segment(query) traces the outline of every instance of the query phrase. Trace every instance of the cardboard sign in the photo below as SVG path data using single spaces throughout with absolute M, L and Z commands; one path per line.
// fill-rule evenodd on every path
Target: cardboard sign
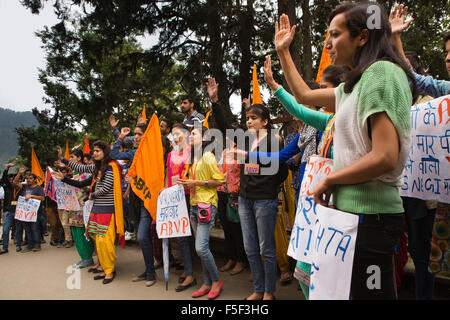
M 359 219 L 358 215 L 347 213 L 318 205 L 315 209 L 317 215 L 312 233 L 311 246 L 311 256 L 312 260 L 311 265 L 310 288 L 309 300 L 348 300 L 350 296 L 350 291 L 352 272 L 354 253 Z
M 313 233 L 314 223 L 317 217 L 316 207 L 317 205 L 313 199 L 314 189 L 326 176 L 332 172 L 333 168 L 333 160 L 319 157 L 311 157 L 305 169 L 305 173 L 302 181 L 297 209 L 288 249 L 288 255 L 297 260 L 307 263 L 311 263 L 311 244 Z
M 54 178 L 54 187 L 56 196 L 56 200 L 58 208 L 59 209 L 70 211 L 80 211 L 81 209 L 77 196 L 75 187 L 68 185 L 61 181 Z
M 167 238 L 190 236 L 191 232 L 189 217 L 186 204 L 184 189 L 181 185 L 176 185 L 161 191 L 161 192 L 158 198 L 157 207 L 157 234 L 160 239 Z
M 19 195 L 18 199 L 14 218 L 21 221 L 28 222 L 36 222 L 37 220 L 37 215 L 38 211 L 41 201 L 39 200 L 33 199 L 25 200 L 25 197 Z
M 450 94 L 423 104 L 413 106 L 410 113 L 411 119 L 411 146 L 410 153 L 403 174 L 403 184 L 400 189 L 400 195 L 425 200 L 433 200 L 445 203 L 450 203 L 450 126 Z

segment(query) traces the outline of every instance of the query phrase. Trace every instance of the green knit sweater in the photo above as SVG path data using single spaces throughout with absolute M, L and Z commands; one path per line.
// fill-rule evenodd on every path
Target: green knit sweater
M 412 102 L 411 92 L 405 72 L 395 64 L 385 61 L 381 61 L 373 64 L 366 70 L 350 94 L 344 93 L 344 83 L 335 89 L 336 99 L 336 117 L 334 139 L 334 166 L 336 170 L 350 165 L 370 152 L 372 148 L 372 142 L 369 136 L 368 120 L 371 115 L 381 112 L 385 112 L 392 122 L 398 134 L 400 147 L 398 162 L 395 169 L 373 180 L 358 184 L 348 185 L 337 185 L 333 196 L 336 207 L 343 211 L 364 214 L 389 213 L 400 213 L 404 211 L 398 188 L 401 184 L 402 173 L 408 156 L 410 145 L 410 109 Z

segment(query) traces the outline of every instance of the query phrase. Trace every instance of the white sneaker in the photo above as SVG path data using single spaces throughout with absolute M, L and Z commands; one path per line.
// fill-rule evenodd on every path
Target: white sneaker
M 131 238 L 131 232 L 130 234 L 127 230 L 125 233 L 124 239 L 125 237 L 125 241 L 127 241 L 131 240 L 132 236 Z

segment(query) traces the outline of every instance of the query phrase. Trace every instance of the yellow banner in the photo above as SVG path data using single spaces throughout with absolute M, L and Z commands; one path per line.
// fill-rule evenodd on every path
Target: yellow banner
M 31 173 L 35 175 L 36 177 L 36 182 L 38 185 L 42 185 L 43 184 L 45 180 L 45 176 L 39 162 L 34 150 L 34 147 L 32 147 L 31 160 Z
M 127 175 L 133 178 L 131 186 L 133 191 L 144 203 L 145 208 L 147 209 L 154 220 L 156 221 L 157 201 L 160 190 L 164 188 L 164 169 L 163 150 L 158 117 L 154 113 L 150 122 L 141 140 Z

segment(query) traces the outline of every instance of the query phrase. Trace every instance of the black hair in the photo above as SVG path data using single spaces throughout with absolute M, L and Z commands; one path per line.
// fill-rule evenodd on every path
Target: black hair
M 137 128 L 141 129 L 144 134 L 146 130 L 148 126 L 148 124 L 147 123 L 139 123 L 136 125 L 136 129 Z
M 443 44 L 444 48 L 444 52 L 446 49 L 446 44 L 450 39 L 450 32 L 449 32 L 445 34 L 444 37 L 444 42 Z
M 83 159 L 83 154 L 82 150 L 78 149 L 72 149 L 70 152 L 70 154 L 74 154 L 73 155 L 82 159 Z
M 94 142 L 93 146 L 99 148 L 103 151 L 104 155 L 104 156 L 103 160 L 94 160 L 95 167 L 94 178 L 95 179 L 98 175 L 99 171 L 101 173 L 100 178 L 102 180 L 104 179 L 105 173 L 108 167 L 109 162 L 111 161 L 110 154 L 111 148 L 109 144 L 103 141 L 98 140 Z
M 411 89 L 414 102 L 417 96 L 417 85 L 414 77 L 407 64 L 393 44 L 391 40 L 392 31 L 386 11 L 383 7 L 375 2 L 359 2 L 357 3 L 348 1 L 337 6 L 331 13 L 329 17 L 328 24 L 339 14 L 344 14 L 346 20 L 346 24 L 351 37 L 358 37 L 365 28 L 369 33 L 369 40 L 364 46 L 357 48 L 353 56 L 353 67 L 350 71 L 346 73 L 344 91 L 346 94 L 351 93 L 354 87 L 360 79 L 364 71 L 377 61 L 389 61 L 401 67 L 409 79 L 412 85 Z M 380 13 L 380 27 L 376 28 L 371 28 L 367 26 L 371 13 L 370 6 L 377 6 Z
M 194 103 L 195 105 L 195 101 L 193 97 L 189 95 L 182 95 L 181 97 L 181 101 L 186 100 L 187 100 L 191 103 Z
M 322 74 L 322 78 L 327 82 L 331 83 L 334 87 L 336 87 L 344 81 L 345 77 L 345 73 L 349 71 L 351 69 L 347 66 L 337 66 L 331 65 L 324 69 L 324 70 Z
M 160 121 L 163 122 L 163 121 L 168 125 L 166 126 L 170 129 L 168 130 L 172 130 L 173 126 L 173 124 L 172 120 L 165 118 L 164 118 Z
M 91 160 L 92 158 L 91 154 L 87 153 L 83 153 L 83 159 Z
M 266 126 L 265 125 L 265 129 L 271 129 L 273 128 L 272 123 L 272 121 L 270 117 L 270 110 L 265 106 L 261 104 L 252 104 L 251 106 L 246 109 L 246 113 L 252 112 L 262 119 L 262 121 L 263 121 L 267 120 L 268 122 Z
M 190 129 L 190 133 L 191 132 L 195 130 L 200 130 L 201 136 L 202 134 L 202 140 L 201 153 L 203 156 L 204 151 L 207 147 L 215 142 L 215 138 L 213 135 L 213 139 L 210 141 L 206 141 L 205 142 L 204 137 L 208 134 L 209 130 L 207 127 L 203 126 L 194 126 Z M 194 163 L 194 156 L 195 154 L 194 149 L 193 147 L 191 153 L 190 158 L 191 164 Z M 214 150 L 210 151 L 214 154 Z
M 177 128 L 188 131 L 188 133 L 190 129 L 184 124 L 182 123 L 177 123 L 173 125 L 172 128 L 173 129 Z
M 408 59 L 411 65 L 417 74 L 424 75 L 426 74 L 420 59 L 417 53 L 413 51 L 408 51 L 404 53 L 406 54 L 405 55 Z

